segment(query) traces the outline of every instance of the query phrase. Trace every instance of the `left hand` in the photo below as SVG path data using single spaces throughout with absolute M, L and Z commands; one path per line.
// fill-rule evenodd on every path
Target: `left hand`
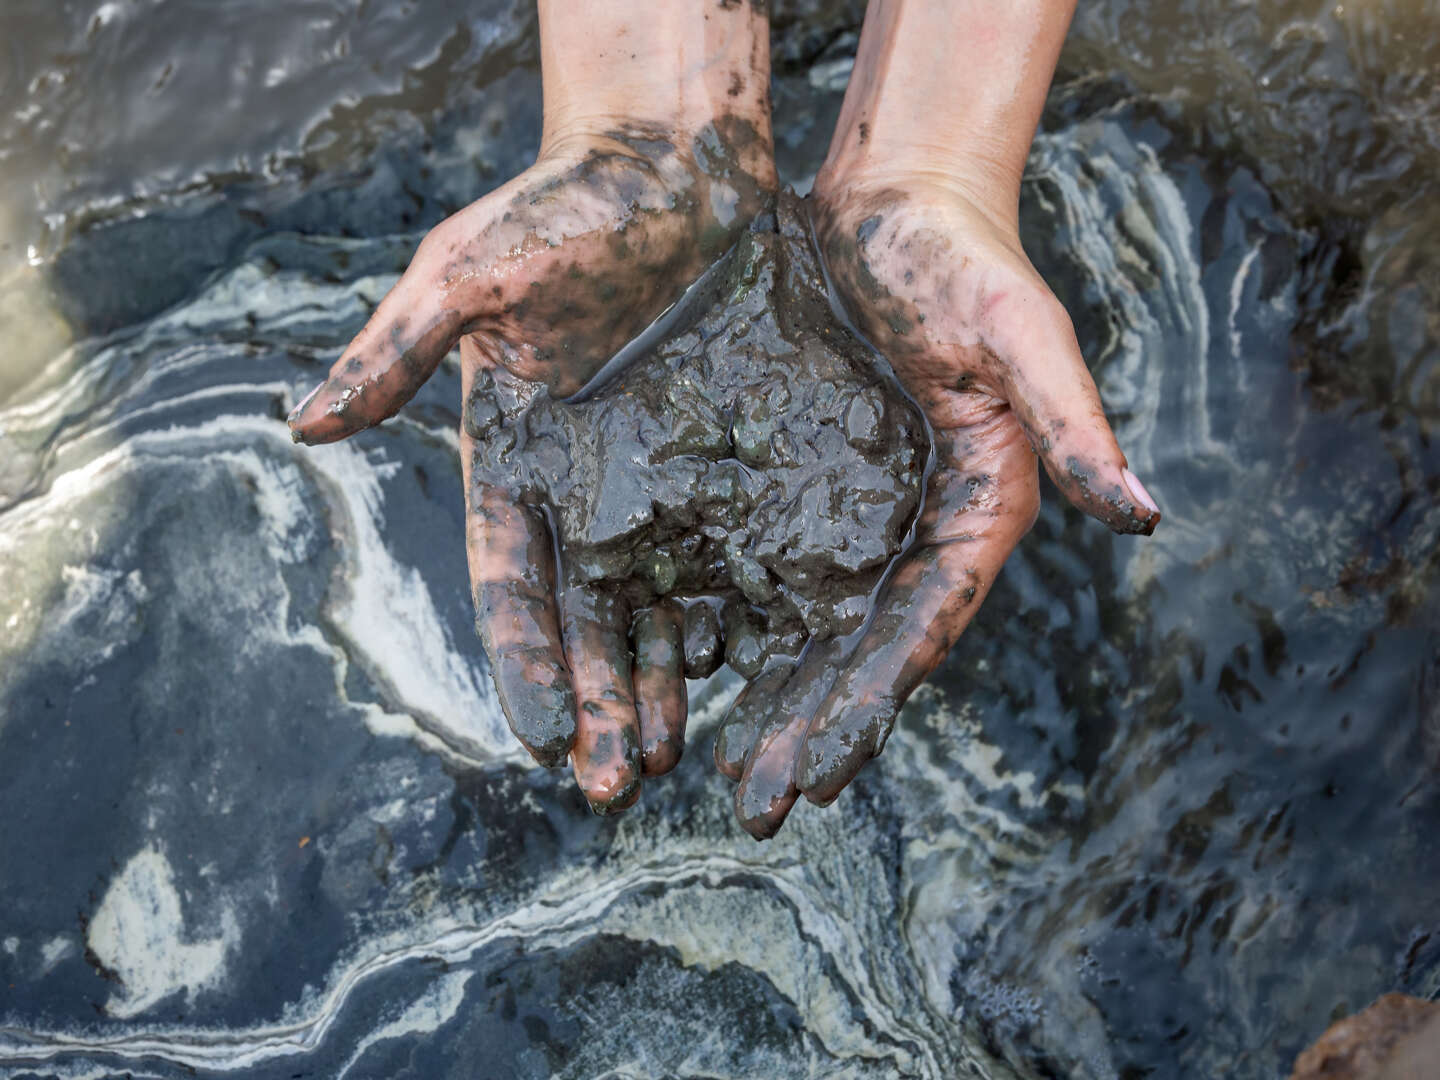
M 905 700 L 942 660 L 980 607 L 1007 557 L 1034 522 L 1039 506 L 1037 455 L 1070 502 L 1120 533 L 1150 533 L 1161 518 L 1115 441 L 1063 307 L 1030 264 L 1008 215 L 991 213 L 959 185 L 888 175 L 880 183 L 831 171 L 818 178 L 815 199 L 817 237 L 842 300 L 861 331 L 885 354 L 933 427 L 934 461 L 915 542 L 893 568 L 868 625 L 854 636 L 813 647 L 796 668 L 775 670 L 741 695 L 717 739 L 717 766 L 739 782 L 735 800 L 740 823 L 759 839 L 774 835 L 799 794 L 827 805 L 884 745 Z
M 466 405 L 460 440 L 467 509 L 467 548 L 479 633 L 491 663 L 500 702 L 515 735 L 540 763 L 556 767 L 570 758 L 580 787 L 597 813 L 625 809 L 638 797 L 642 774 L 657 775 L 678 760 L 684 697 L 676 653 L 665 667 L 632 665 L 632 653 L 657 658 L 677 636 L 677 616 L 662 604 L 642 619 L 617 594 L 558 579 L 552 540 L 541 510 L 509 491 L 485 482 L 474 461 L 494 410 L 481 416 L 473 406 L 477 384 L 505 377 L 544 383 L 556 397 L 578 391 L 617 349 L 646 326 L 741 233 L 775 187 L 768 145 L 742 117 L 670 131 L 613 117 L 605 134 L 580 133 L 550 140 L 533 168 L 438 225 L 426 236 L 409 268 L 331 370 L 330 376 L 289 419 L 296 440 L 311 444 L 334 442 L 392 416 L 407 402 L 458 340 Z M 734 149 L 724 136 L 731 130 L 750 136 Z

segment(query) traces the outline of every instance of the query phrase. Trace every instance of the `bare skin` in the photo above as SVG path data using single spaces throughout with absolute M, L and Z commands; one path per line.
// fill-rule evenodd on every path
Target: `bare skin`
M 1161 517 L 1115 441 L 1064 308 L 1031 265 L 1017 236 L 1020 176 L 1073 8 L 1073 0 L 958 1 L 948 4 L 872 0 L 840 122 L 814 190 L 816 234 L 843 302 L 859 329 L 886 355 L 933 427 L 935 463 L 915 544 L 893 571 L 867 628 L 849 640 L 811 649 L 794 671 L 767 688 L 767 707 L 737 709 L 719 738 L 728 753 L 721 770 L 739 779 L 735 808 L 743 826 L 760 839 L 774 834 L 800 794 L 827 805 L 882 748 L 906 699 L 943 659 L 984 601 L 1007 557 L 1034 522 L 1039 506 L 1037 457 L 1072 503 L 1119 533 L 1151 533 Z
M 624 345 L 670 305 L 707 264 L 728 248 L 775 189 L 768 97 L 768 26 L 756 6 L 691 2 L 661 5 L 625 0 L 581 7 L 540 0 L 545 119 L 540 155 L 532 168 L 437 226 L 423 241 L 410 267 L 332 368 L 329 378 L 296 408 L 289 421 L 297 442 L 335 442 L 396 414 L 458 341 L 466 399 L 477 379 L 509 374 L 545 383 L 556 396 L 574 394 Z M 556 767 L 570 757 L 578 783 L 597 813 L 624 809 L 638 797 L 642 773 L 655 776 L 675 766 L 684 732 L 683 615 L 671 607 L 635 612 L 623 597 L 557 579 L 551 538 L 541 512 L 495 487 L 471 483 L 477 418 L 469 417 L 460 439 L 467 500 L 467 552 L 479 633 L 492 665 L 501 703 L 517 737 L 540 763 Z

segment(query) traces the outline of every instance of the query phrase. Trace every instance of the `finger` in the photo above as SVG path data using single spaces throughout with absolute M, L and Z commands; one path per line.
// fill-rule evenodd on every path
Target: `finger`
M 1039 505 L 1034 464 L 1013 417 L 1004 412 L 965 432 L 936 431 L 937 468 L 932 476 L 915 548 L 903 557 L 883 589 L 870 623 L 817 711 L 804 738 L 796 770 L 797 785 L 811 801 L 824 805 L 832 801 L 865 763 L 881 751 L 904 701 L 940 662 L 976 613 L 1008 555 L 1033 522 Z
M 684 639 L 685 677 L 692 679 L 708 678 L 718 669 L 724 658 L 719 619 L 712 605 L 702 600 L 697 600 L 687 606 L 684 618 Z
M 577 730 L 571 761 L 578 785 L 596 813 L 609 814 L 628 808 L 639 797 L 641 782 L 641 761 L 639 725 L 631 676 L 633 660 L 628 645 L 629 610 L 618 596 L 587 585 L 567 587 L 560 598 L 563 636 L 574 688 Z
M 1007 319 L 1002 340 L 1006 396 L 1053 482 L 1076 507 L 1120 533 L 1151 534 L 1161 518 L 1159 508 L 1129 466 L 1104 413 L 1097 389 L 1081 354 L 1071 322 L 1062 305 L 1047 289 L 1026 296 L 1026 306 L 1034 309 Z
M 535 510 L 514 504 L 500 488 L 467 484 L 467 553 L 476 617 L 476 627 L 488 657 L 500 702 L 513 733 L 539 763 L 554 768 L 564 763 L 575 737 L 575 712 L 568 667 L 563 653 L 555 605 L 553 549 L 545 522 Z
M 455 226 L 443 223 L 426 236 L 405 272 L 330 370 L 329 377 L 302 400 L 288 418 L 292 436 L 298 442 L 316 444 L 333 442 L 388 419 L 412 398 L 460 337 L 470 312 L 463 310 L 476 294 L 475 289 L 455 291 L 451 286 L 449 267 L 454 258 Z
M 763 616 L 742 599 L 734 598 L 726 603 L 721 614 L 726 662 L 736 673 L 747 679 L 755 678 L 767 665 L 769 637 L 764 626 Z
M 774 696 L 786 682 L 794 669 L 793 663 L 784 662 L 772 666 L 744 687 L 722 720 L 717 733 L 713 757 L 718 771 L 730 779 L 738 781 L 742 775 L 747 755 L 753 743 L 757 723 L 762 716 L 767 714 Z
M 631 632 L 634 648 L 634 666 L 633 683 L 638 720 L 643 776 L 659 776 L 673 769 L 683 753 L 688 700 L 683 673 L 682 633 L 684 616 L 681 606 L 673 601 L 661 601 L 636 615 Z
M 805 731 L 835 679 L 836 660 L 845 654 L 847 645 L 844 639 L 832 639 L 812 646 L 757 726 L 757 732 L 746 758 L 743 773 L 734 795 L 735 812 L 741 826 L 759 841 L 776 835 L 799 796 L 794 773 Z

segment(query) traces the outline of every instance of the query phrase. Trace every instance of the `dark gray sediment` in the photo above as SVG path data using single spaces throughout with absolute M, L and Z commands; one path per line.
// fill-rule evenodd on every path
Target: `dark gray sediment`
M 549 507 L 567 579 L 623 590 L 637 606 L 661 595 L 723 597 L 728 659 L 741 674 L 752 675 L 776 652 L 795 653 L 807 637 L 826 638 L 855 629 L 866 616 L 869 596 L 888 562 L 901 550 L 918 506 L 928 442 L 923 422 L 880 358 L 838 321 L 829 304 L 802 202 L 787 192 L 693 288 L 660 338 L 596 391 L 561 400 L 501 369 L 480 374 L 464 409 L 465 429 L 476 441 L 472 483 L 501 487 L 518 500 Z

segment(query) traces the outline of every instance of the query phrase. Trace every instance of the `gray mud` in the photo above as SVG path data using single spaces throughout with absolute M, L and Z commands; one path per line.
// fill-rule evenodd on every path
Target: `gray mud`
M 519 500 L 548 507 L 566 579 L 621 589 L 637 605 L 663 595 L 722 597 L 727 660 L 741 675 L 754 675 L 773 654 L 794 655 L 808 637 L 829 638 L 860 626 L 879 576 L 904 543 L 919 504 L 928 440 L 921 417 L 898 387 L 883 360 L 850 332 L 832 312 L 802 203 L 787 192 L 706 275 L 664 324 L 664 333 L 601 388 L 563 400 L 500 369 L 479 375 L 464 409 L 465 431 L 477 441 L 471 482 L 502 487 Z

